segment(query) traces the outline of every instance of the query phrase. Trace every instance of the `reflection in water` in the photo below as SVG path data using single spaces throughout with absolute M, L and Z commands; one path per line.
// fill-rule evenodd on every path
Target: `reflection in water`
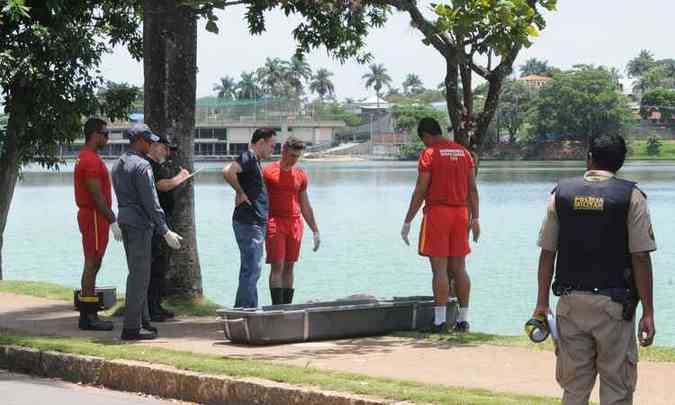
M 417 256 L 415 247 L 406 247 L 400 240 L 399 231 L 416 177 L 416 162 L 359 162 L 323 163 L 303 162 L 310 179 L 309 191 L 322 234 L 322 247 L 318 253 L 311 252 L 311 233 L 307 232 L 296 276 L 298 300 L 340 298 L 357 292 L 381 296 L 429 294 L 431 279 L 427 261 Z M 530 317 L 536 294 L 537 247 L 536 239 L 548 196 L 558 178 L 582 174 L 583 162 L 481 162 L 479 177 L 483 234 L 479 245 L 474 245 L 467 265 L 473 282 L 472 301 L 472 328 L 486 332 L 520 334 L 523 322 Z M 7 278 L 51 281 L 74 286 L 78 284 L 82 265 L 80 236 L 75 219 L 72 184 L 72 166 L 64 166 L 60 172 L 47 172 L 36 167 L 27 167 L 16 191 L 5 236 L 4 263 Z M 207 168 L 196 176 L 196 215 L 198 243 L 206 295 L 224 305 L 232 305 L 239 265 L 239 255 L 230 225 L 234 193 L 225 185 L 220 172 L 224 163 L 208 162 L 195 165 Z M 669 248 L 675 241 L 669 232 L 675 225 L 671 212 L 675 191 L 675 163 L 631 163 L 621 172 L 624 177 L 637 181 L 647 194 L 660 250 L 654 254 L 656 304 L 659 329 L 658 343 L 675 345 L 675 295 L 671 291 L 675 277 L 669 271 L 675 264 L 675 254 Z M 111 239 L 101 275 L 101 283 L 124 288 L 126 269 L 122 247 Z M 267 268 L 259 285 L 262 304 L 270 302 L 266 279 Z M 418 216 L 413 232 L 420 226 Z

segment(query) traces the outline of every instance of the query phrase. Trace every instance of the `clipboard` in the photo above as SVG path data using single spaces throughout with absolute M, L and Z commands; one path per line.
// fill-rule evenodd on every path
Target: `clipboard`
M 188 176 L 186 177 L 184 181 L 186 181 L 191 178 L 204 169 L 204 167 L 203 167 L 196 170 Z

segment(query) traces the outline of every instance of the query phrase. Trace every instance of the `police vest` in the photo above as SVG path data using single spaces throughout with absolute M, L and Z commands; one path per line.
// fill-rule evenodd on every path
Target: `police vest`
M 627 276 L 631 274 L 632 265 L 628 244 L 628 235 L 627 220 L 631 196 L 636 183 L 613 177 L 602 181 L 587 181 L 583 178 L 564 180 L 559 183 L 555 191 L 556 209 L 559 221 L 559 237 L 555 281 L 559 286 L 582 290 L 617 288 L 628 288 Z

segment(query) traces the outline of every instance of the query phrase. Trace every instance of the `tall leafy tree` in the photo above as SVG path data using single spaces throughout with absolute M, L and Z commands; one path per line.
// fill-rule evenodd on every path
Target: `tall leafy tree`
M 406 77 L 402 84 L 404 94 L 408 96 L 416 96 L 424 92 L 424 86 L 419 76 L 413 73 L 409 73 Z
M 519 67 L 520 75 L 522 76 L 535 75 L 552 77 L 552 76 L 556 69 L 548 65 L 548 61 L 544 60 L 540 60 L 536 58 L 529 58 L 524 64 Z
M 455 139 L 475 152 L 479 149 L 482 139 L 494 117 L 503 81 L 511 74 L 515 60 L 522 49 L 531 46 L 532 41 L 545 26 L 542 10 L 555 10 L 557 0 L 457 0 L 441 2 L 433 5 L 434 16 L 430 16 L 421 9 L 424 5 L 419 2 L 404 0 L 381 0 L 396 10 L 408 14 L 412 25 L 424 36 L 423 43 L 436 49 L 445 61 L 445 90 L 449 116 L 455 135 Z M 472 78 L 474 73 L 488 82 L 489 89 L 483 110 L 475 114 Z
M 287 74 L 289 83 L 294 92 L 294 97 L 299 98 L 304 95 L 304 86 L 306 82 L 312 78 L 312 70 L 309 64 L 304 59 L 297 56 L 297 55 L 292 57 L 288 63 L 288 67 Z
M 525 121 L 528 109 L 535 97 L 534 92 L 526 84 L 521 81 L 515 80 L 508 80 L 504 84 L 497 112 L 496 119 L 499 129 L 504 129 L 508 132 L 510 144 L 516 142 L 518 133 Z
M 107 81 L 105 85 L 97 91 L 97 97 L 99 104 L 100 114 L 107 117 L 111 121 L 121 117 L 128 117 L 129 114 L 136 111 L 137 106 L 142 97 L 142 92 L 140 88 L 126 83 L 118 83 Z
M 241 72 L 240 80 L 237 85 L 237 95 L 239 99 L 253 99 L 259 97 L 261 92 L 258 86 L 255 72 Z
M 288 81 L 289 73 L 288 63 L 279 58 L 268 58 L 266 60 L 264 65 L 257 70 L 258 78 L 262 85 L 263 91 L 267 94 L 276 97 L 289 96 L 290 85 Z
M 128 45 L 133 56 L 140 57 L 139 19 L 134 1 L 117 0 L 77 1 L 54 0 L 43 2 L 31 2 L 30 8 L 21 0 L 4 1 L 0 13 L 0 85 L 7 121 L 5 130 L 0 132 L 0 252 L 2 247 L 5 226 L 20 167 L 27 162 L 37 162 L 46 167 L 55 167 L 59 162 L 59 144 L 70 142 L 81 135 L 82 117 L 101 110 L 95 92 L 103 82 L 97 71 L 102 55 L 116 44 Z M 0 279 L 2 275 L 2 262 L 0 258 Z
M 629 61 L 626 68 L 626 71 L 629 77 L 634 78 L 639 78 L 644 73 L 653 67 L 656 63 L 652 53 L 648 50 L 644 49 L 640 51 L 639 55 Z
M 610 132 L 624 133 L 630 120 L 630 110 L 627 103 L 627 98 L 620 93 L 609 69 L 602 67 L 597 67 L 586 65 L 580 65 L 571 70 L 555 76 L 553 80 L 541 89 L 531 111 L 530 119 L 534 133 L 541 139 L 552 138 L 579 140 L 585 141 L 590 137 L 600 134 Z
M 381 26 L 385 22 L 386 8 L 379 4 L 357 5 L 351 1 L 335 1 L 317 2 L 302 0 L 271 1 L 267 0 L 143 0 L 144 26 L 143 32 L 144 40 L 145 112 L 146 121 L 155 129 L 170 134 L 177 140 L 180 148 L 178 164 L 189 170 L 193 168 L 195 98 L 196 90 L 196 60 L 197 18 L 205 17 L 207 31 L 218 33 L 218 18 L 215 11 L 233 6 L 246 6 L 245 22 L 253 35 L 266 31 L 265 14 L 277 8 L 286 15 L 301 15 L 303 19 L 292 32 L 296 43 L 296 54 L 300 55 L 324 45 L 329 53 L 342 62 L 352 57 L 362 62 L 370 59 L 370 54 L 364 51 L 364 39 L 370 28 Z M 176 197 L 176 215 L 173 219 L 176 231 L 184 237 L 184 247 L 175 254 L 169 277 L 169 292 L 186 297 L 200 296 L 202 292 L 201 274 L 196 242 L 194 214 L 194 189 L 192 183 L 188 183 Z M 286 86 L 278 90 L 270 80 L 272 76 L 263 70 L 261 74 L 263 89 L 271 93 L 288 91 Z
M 220 78 L 220 82 L 215 84 L 213 88 L 213 91 L 217 92 L 217 97 L 223 99 L 230 100 L 235 99 L 236 95 L 237 88 L 237 84 L 235 80 L 229 76 L 225 76 L 227 77 Z
M 310 85 L 310 91 L 311 91 L 319 96 L 322 102 L 328 96 L 333 96 L 335 92 L 334 85 L 330 78 L 333 76 L 333 73 L 324 68 L 320 68 L 313 76 Z
M 369 67 L 370 71 L 362 76 L 365 81 L 365 86 L 367 90 L 372 87 L 375 91 L 378 99 L 378 104 L 382 94 L 382 90 L 384 86 L 391 87 L 392 78 L 388 75 L 386 67 L 382 64 L 370 64 Z

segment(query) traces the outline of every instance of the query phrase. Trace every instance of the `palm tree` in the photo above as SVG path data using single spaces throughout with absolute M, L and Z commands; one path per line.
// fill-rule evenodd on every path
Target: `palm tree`
M 258 79 L 262 84 L 263 91 L 274 96 L 279 96 L 285 94 L 288 81 L 288 63 L 278 58 L 273 59 L 268 57 L 264 65 L 257 70 Z
M 310 65 L 304 60 L 294 55 L 287 64 L 288 68 L 287 72 L 289 84 L 293 87 L 296 97 L 299 97 L 304 94 L 304 83 L 312 78 L 312 71 Z
M 363 75 L 362 78 L 366 80 L 365 86 L 367 90 L 372 86 L 376 92 L 378 108 L 379 108 L 379 101 L 381 93 L 383 86 L 391 87 L 392 80 L 383 64 L 372 64 L 369 66 L 370 72 Z
M 330 79 L 333 73 L 324 68 L 320 68 L 313 77 L 309 87 L 311 92 L 318 94 L 322 103 L 326 95 L 330 96 L 334 95 L 334 85 Z
M 222 99 L 231 100 L 235 98 L 237 85 L 234 79 L 228 76 L 220 78 L 220 83 L 216 83 L 212 89 L 217 92 L 217 97 Z
M 421 94 L 424 90 L 423 84 L 419 76 L 411 73 L 406 76 L 406 78 L 402 84 L 404 94 L 408 96 L 413 96 Z
M 551 76 L 551 72 L 552 68 L 550 68 L 547 61 L 534 58 L 529 58 L 523 66 L 522 64 L 519 68 L 521 76 L 535 75 L 544 76 Z
M 645 49 L 640 51 L 638 56 L 628 62 L 626 70 L 629 77 L 634 78 L 638 78 L 657 64 L 651 52 Z
M 261 92 L 258 86 L 255 72 L 242 72 L 239 83 L 237 84 L 238 96 L 239 99 L 253 99 L 258 97 Z

